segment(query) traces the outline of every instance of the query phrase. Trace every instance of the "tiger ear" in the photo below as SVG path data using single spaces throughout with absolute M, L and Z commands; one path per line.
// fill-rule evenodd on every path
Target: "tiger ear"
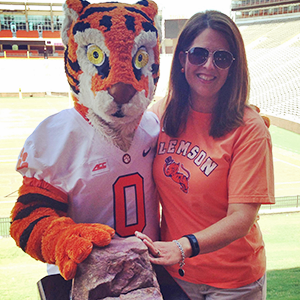
M 88 1 L 82 0 L 68 0 L 63 4 L 63 8 L 65 16 L 61 32 L 61 37 L 64 44 L 65 45 L 67 45 L 69 39 L 68 35 L 68 31 L 73 21 L 77 20 L 78 16 L 80 15 L 84 8 L 90 4 Z
M 155 26 L 157 29 L 159 40 L 161 42 L 162 35 L 161 31 L 161 27 L 160 20 L 158 14 L 158 8 L 157 4 L 153 1 L 149 0 L 143 0 L 138 2 L 137 1 L 136 5 L 139 5 L 139 9 L 141 10 L 149 16 L 154 22 Z
M 158 9 L 157 4 L 153 1 L 144 0 L 137 2 L 136 5 L 139 5 L 141 10 L 145 13 L 153 20 L 154 20 L 154 18 L 157 14 L 158 13 Z
M 90 4 L 88 1 L 84 0 L 68 0 L 65 2 L 65 6 L 66 6 L 70 9 L 71 9 L 79 14 L 83 11 L 84 8 Z

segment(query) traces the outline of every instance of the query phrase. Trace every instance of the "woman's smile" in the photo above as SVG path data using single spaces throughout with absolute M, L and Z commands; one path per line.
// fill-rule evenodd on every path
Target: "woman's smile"
M 202 82 L 206 84 L 206 83 L 210 83 L 217 78 L 216 77 L 216 76 L 206 74 L 202 73 L 198 73 L 200 74 L 197 74 L 197 76 L 201 81 Z

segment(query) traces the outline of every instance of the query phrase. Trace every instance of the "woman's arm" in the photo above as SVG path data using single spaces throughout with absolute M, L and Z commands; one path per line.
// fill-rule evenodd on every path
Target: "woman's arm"
M 227 216 L 209 227 L 199 232 L 193 233 L 197 239 L 200 247 L 200 254 L 210 253 L 220 249 L 228 245 L 234 241 L 247 235 L 256 220 L 260 205 L 255 203 L 251 204 L 229 204 Z M 154 242 L 145 235 L 141 233 L 136 233 L 137 237 L 141 238 L 148 247 L 150 252 L 154 256 L 150 258 L 152 263 L 163 265 L 172 265 L 180 262 L 182 259 L 181 253 L 177 245 L 173 242 Z M 183 237 L 178 240 L 184 251 L 185 257 L 190 257 L 192 254 L 192 250 L 190 242 L 186 237 Z M 159 257 L 157 257 L 157 253 L 159 253 Z

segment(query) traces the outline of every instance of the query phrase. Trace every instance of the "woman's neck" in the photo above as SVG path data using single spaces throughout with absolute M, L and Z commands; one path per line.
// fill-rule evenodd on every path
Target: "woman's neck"
M 189 100 L 191 108 L 195 111 L 202 113 L 212 113 L 217 102 L 217 98 L 203 98 L 199 96 L 196 97 L 191 95 L 190 100 Z

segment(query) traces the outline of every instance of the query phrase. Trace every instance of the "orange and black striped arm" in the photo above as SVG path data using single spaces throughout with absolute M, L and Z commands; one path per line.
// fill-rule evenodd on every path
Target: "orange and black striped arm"
M 62 275 L 66 280 L 72 279 L 76 275 L 77 264 L 83 261 L 90 253 L 94 245 L 102 247 L 110 243 L 110 241 L 114 234 L 114 230 L 107 225 L 97 224 L 77 224 L 70 218 L 66 216 L 68 207 L 67 196 L 60 191 L 43 181 L 32 179 L 24 178 L 23 184 L 19 191 L 19 197 L 12 211 L 11 217 L 12 221 L 10 231 L 11 235 L 22 250 L 34 258 L 38 260 L 52 264 L 56 264 L 59 268 Z
M 17 244 L 22 250 L 38 260 L 45 261 L 41 253 L 41 239 L 44 231 L 54 219 L 66 215 L 68 209 L 67 196 L 44 181 L 31 178 L 24 177 L 23 184 L 19 190 L 19 197 L 12 211 L 11 217 L 12 221 L 11 228 L 11 235 L 15 240 Z

